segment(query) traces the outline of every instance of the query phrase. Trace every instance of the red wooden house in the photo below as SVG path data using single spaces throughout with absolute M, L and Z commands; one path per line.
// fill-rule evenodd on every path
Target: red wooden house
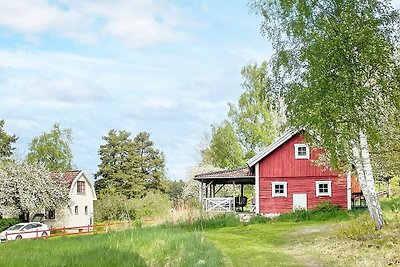
M 278 214 L 292 211 L 297 208 L 309 209 L 320 203 L 324 200 L 328 200 L 333 204 L 349 209 L 351 208 L 351 177 L 350 173 L 331 171 L 324 166 L 318 166 L 315 161 L 318 159 L 318 154 L 322 150 L 312 150 L 304 143 L 304 139 L 300 130 L 287 133 L 249 160 L 247 163 L 250 168 L 254 170 L 255 176 L 255 188 L 256 212 L 264 214 Z
M 305 143 L 302 135 L 302 131 L 292 131 L 285 134 L 269 146 L 247 161 L 248 168 L 243 176 L 243 169 L 239 172 L 235 172 L 241 175 L 237 177 L 232 176 L 232 170 L 197 175 L 195 179 L 202 182 L 201 192 L 203 192 L 203 182 L 206 186 L 206 197 L 215 197 L 215 184 L 241 184 L 243 189 L 243 184 L 255 184 L 255 212 L 269 215 L 273 215 L 292 211 L 297 208 L 310 209 L 324 200 L 329 200 L 332 204 L 339 205 L 343 208 L 351 209 L 351 195 L 352 182 L 350 173 L 331 171 L 323 166 L 318 166 L 315 161 L 318 159 L 318 153 L 322 153 L 321 150 L 311 150 Z

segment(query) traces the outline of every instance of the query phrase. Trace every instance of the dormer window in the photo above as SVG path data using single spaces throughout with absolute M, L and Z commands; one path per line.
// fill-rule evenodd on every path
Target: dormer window
M 78 181 L 77 184 L 77 193 L 80 194 L 85 194 L 85 182 L 83 181 Z
M 310 154 L 309 151 L 309 147 L 305 144 L 295 144 L 295 159 L 309 159 Z

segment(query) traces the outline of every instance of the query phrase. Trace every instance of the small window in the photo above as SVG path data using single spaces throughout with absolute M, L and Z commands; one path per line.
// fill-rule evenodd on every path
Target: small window
M 77 184 L 77 193 L 80 194 L 85 194 L 85 182 L 83 181 L 78 181 Z
M 309 159 L 309 147 L 307 145 L 303 144 L 295 144 L 295 159 Z
M 85 206 L 85 215 L 88 215 L 88 206 Z
M 316 181 L 316 195 L 317 197 L 322 196 L 330 196 L 332 195 L 331 190 L 331 181 Z
M 56 210 L 52 209 L 47 210 L 46 208 L 45 213 L 45 218 L 48 219 L 55 219 L 55 211 Z
M 287 197 L 287 182 L 272 182 L 272 197 Z
M 75 215 L 78 215 L 78 206 L 75 206 Z

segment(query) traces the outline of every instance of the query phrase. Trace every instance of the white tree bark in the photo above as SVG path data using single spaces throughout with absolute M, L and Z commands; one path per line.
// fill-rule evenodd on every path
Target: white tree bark
M 384 225 L 383 215 L 379 200 L 376 194 L 374 180 L 370 158 L 367 138 L 364 133 L 360 132 L 360 143 L 353 146 L 353 156 L 356 169 L 361 188 L 367 204 L 371 217 L 374 221 L 376 230 L 382 229 Z

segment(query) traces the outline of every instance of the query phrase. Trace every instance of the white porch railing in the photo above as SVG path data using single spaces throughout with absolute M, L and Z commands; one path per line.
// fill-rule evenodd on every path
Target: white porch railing
M 231 212 L 235 210 L 234 202 L 234 198 L 232 197 L 215 197 L 213 198 L 206 198 L 204 199 L 205 209 L 207 211 L 226 212 Z

